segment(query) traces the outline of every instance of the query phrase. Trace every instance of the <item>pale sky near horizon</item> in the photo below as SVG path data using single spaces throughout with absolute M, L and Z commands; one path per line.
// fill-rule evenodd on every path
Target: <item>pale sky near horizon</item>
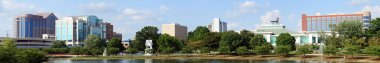
M 215 18 L 221 18 L 221 20 L 228 23 L 228 30 L 232 30 L 239 31 L 243 29 L 253 30 L 261 24 L 275 19 L 275 17 L 280 17 L 280 23 L 284 24 L 289 30 L 298 31 L 301 29 L 301 14 L 305 13 L 308 15 L 314 15 L 318 13 L 322 15 L 334 13 L 353 13 L 370 10 L 373 18 L 380 16 L 380 0 L 308 0 L 0 0 L 0 37 L 6 36 L 6 31 L 13 37 L 13 17 L 24 14 L 29 13 L 33 14 L 41 12 L 52 12 L 59 18 L 67 16 L 90 15 L 94 15 L 110 23 L 114 24 L 114 31 L 123 34 L 123 39 L 130 39 L 134 36 L 136 31 L 138 31 L 145 26 L 155 26 L 161 29 L 161 24 L 172 23 L 178 23 L 187 26 L 189 31 L 193 31 L 198 26 L 205 26 L 211 22 Z

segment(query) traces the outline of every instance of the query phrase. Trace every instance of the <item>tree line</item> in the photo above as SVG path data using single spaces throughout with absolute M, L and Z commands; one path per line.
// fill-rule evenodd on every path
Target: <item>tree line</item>
M 135 35 L 136 40 L 133 40 L 132 43 L 131 47 L 127 49 L 127 52 L 132 53 L 130 54 L 137 53 L 137 51 L 144 51 L 145 49 L 145 40 L 152 40 L 154 44 L 153 47 L 153 52 L 157 54 L 162 54 L 183 53 L 187 54 L 192 53 L 205 53 L 220 52 L 216 54 L 231 54 L 240 55 L 257 54 L 261 55 L 270 54 L 272 53 L 272 50 L 274 50 L 276 54 L 286 55 L 291 51 L 296 50 L 295 39 L 295 38 L 288 33 L 284 33 L 280 34 L 277 38 L 276 45 L 277 43 L 276 47 L 275 47 L 265 39 L 263 35 L 259 34 L 254 34 L 254 33 L 247 30 L 243 30 L 238 33 L 238 32 L 231 31 L 221 32 L 210 32 L 207 27 L 202 26 L 198 26 L 195 30 L 188 33 L 188 37 L 187 40 L 180 40 L 174 37 L 167 34 L 159 34 L 158 32 L 158 28 L 153 26 L 146 26 L 136 33 L 136 37 Z
M 233 31 L 220 32 L 210 32 L 207 27 L 203 26 L 198 26 L 194 31 L 188 32 L 188 36 L 187 40 L 179 40 L 174 37 L 170 36 L 166 34 L 158 34 L 158 28 L 153 26 L 146 26 L 136 33 L 135 40 L 132 41 L 131 48 L 128 48 L 127 52 L 136 53 L 136 51 L 143 51 L 145 48 L 145 40 L 153 40 L 153 49 L 155 53 L 160 54 L 183 53 L 187 54 L 192 53 L 209 53 L 218 52 L 218 54 L 228 54 L 241 55 L 258 54 L 256 55 L 275 54 L 285 56 L 291 54 L 299 54 L 305 56 L 305 54 L 314 53 L 324 53 L 327 55 L 338 55 L 336 54 L 345 55 L 349 55 L 353 56 L 357 54 L 369 54 L 380 55 L 380 47 L 377 45 L 380 45 L 380 18 L 377 18 L 371 21 L 371 25 L 368 29 L 364 29 L 362 22 L 355 20 L 347 20 L 340 23 L 331 25 L 332 31 L 329 35 L 323 31 L 320 31 L 320 39 L 315 39 L 325 44 L 322 52 L 318 52 L 319 46 L 315 44 L 311 44 L 299 45 L 295 44 L 295 37 L 290 35 L 289 33 L 281 33 L 276 39 L 275 44 L 267 42 L 263 35 L 254 33 L 247 30 L 243 30 L 238 33 Z
M 82 46 L 78 45 L 70 47 L 67 46 L 64 41 L 59 41 L 59 40 L 52 42 L 51 48 L 43 48 L 42 50 L 50 54 L 73 54 L 78 56 L 81 55 L 89 55 L 94 56 L 101 55 L 104 51 L 108 51 L 106 53 L 110 55 L 114 56 L 120 53 L 125 51 L 126 50 L 122 43 L 121 42 L 122 40 L 118 38 L 110 38 L 112 39 L 107 42 L 105 39 L 102 39 L 98 36 L 90 34 L 84 41 L 84 44 L 86 45 Z

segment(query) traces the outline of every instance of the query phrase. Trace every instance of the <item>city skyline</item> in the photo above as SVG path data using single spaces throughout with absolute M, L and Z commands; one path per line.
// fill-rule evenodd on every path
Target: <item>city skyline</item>
M 366 10 L 370 10 L 373 18 L 379 17 L 380 9 L 379 4 L 375 3 L 380 1 L 368 0 L 336 0 L 327 2 L 323 1 L 314 1 L 311 3 L 303 3 L 309 1 L 298 0 L 300 1 L 283 1 L 271 0 L 267 1 L 245 0 L 211 0 L 205 1 L 201 0 L 183 1 L 162 1 L 158 0 L 138 1 L 129 0 L 117 1 L 90 0 L 80 1 L 53 0 L 33 1 L 9 0 L 1 0 L 0 19 L 2 19 L 0 25 L 2 25 L 0 32 L 0 36 L 5 37 L 8 30 L 8 34 L 13 37 L 13 32 L 12 26 L 14 17 L 23 14 L 33 14 L 43 12 L 50 12 L 55 14 L 59 19 L 63 19 L 63 17 L 70 16 L 95 15 L 114 25 L 114 31 L 119 32 L 123 34 L 123 39 L 130 39 L 135 36 L 135 32 L 146 26 L 155 26 L 161 30 L 161 24 L 170 23 L 178 23 L 188 27 L 188 31 L 193 31 L 198 26 L 207 26 L 215 18 L 219 18 L 228 23 L 228 30 L 233 30 L 238 31 L 242 29 L 253 30 L 257 28 L 262 23 L 267 23 L 272 20 L 275 20 L 276 17 L 280 17 L 280 22 L 286 26 L 291 30 L 300 32 L 301 28 L 301 22 L 302 14 L 313 15 L 319 14 L 324 15 L 334 13 L 343 13 L 348 14 Z M 39 4 L 44 3 L 46 4 Z

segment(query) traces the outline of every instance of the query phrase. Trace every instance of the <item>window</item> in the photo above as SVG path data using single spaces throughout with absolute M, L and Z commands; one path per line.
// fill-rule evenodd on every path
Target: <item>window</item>
M 312 43 L 316 43 L 316 37 L 312 37 Z

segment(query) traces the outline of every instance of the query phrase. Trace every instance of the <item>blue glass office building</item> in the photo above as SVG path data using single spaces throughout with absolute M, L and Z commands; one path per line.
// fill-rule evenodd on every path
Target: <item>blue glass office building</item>
M 98 36 L 104 39 L 106 34 L 105 33 L 106 30 L 105 23 L 103 23 L 103 20 L 98 18 L 99 17 L 94 16 L 90 15 L 92 16 L 75 16 L 65 17 L 61 19 L 56 21 L 56 40 L 61 40 L 65 41 L 68 46 L 83 46 L 84 44 L 83 42 L 89 34 L 93 34 Z
M 55 22 L 58 18 L 52 13 L 37 13 L 36 15 L 30 14 L 26 14 L 21 16 L 17 16 L 14 20 L 14 34 L 16 38 L 42 38 L 42 34 L 55 34 Z

